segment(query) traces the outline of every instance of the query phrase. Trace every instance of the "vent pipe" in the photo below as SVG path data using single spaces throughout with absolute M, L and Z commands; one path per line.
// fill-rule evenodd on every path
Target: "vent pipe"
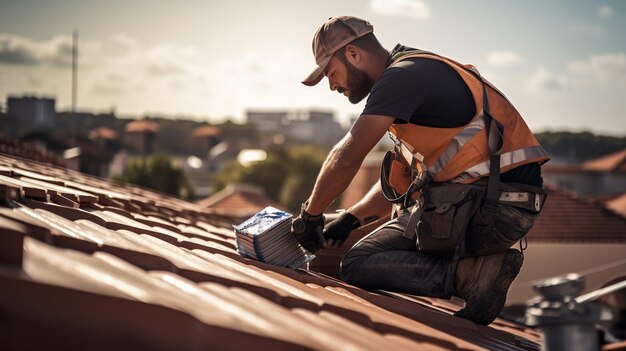
M 599 332 L 596 326 L 598 322 L 611 320 L 612 316 L 610 310 L 598 302 L 577 302 L 576 297 L 582 290 L 584 286 L 584 278 L 576 274 L 568 274 L 568 275 L 547 279 L 537 283 L 534 288 L 541 296 L 534 300 L 526 311 L 526 323 L 531 326 L 538 327 L 542 331 L 543 345 L 542 350 L 549 351 L 558 350 L 581 351 L 600 350 L 600 345 L 598 336 Z

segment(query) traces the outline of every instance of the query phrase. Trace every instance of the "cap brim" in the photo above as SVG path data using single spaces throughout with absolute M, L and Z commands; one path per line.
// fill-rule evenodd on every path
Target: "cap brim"
M 323 72 L 325 68 L 328 64 L 332 56 L 329 56 L 318 64 L 316 68 L 309 75 L 306 79 L 302 81 L 302 84 L 309 86 L 313 86 L 317 84 L 321 81 L 324 76 L 324 72 Z

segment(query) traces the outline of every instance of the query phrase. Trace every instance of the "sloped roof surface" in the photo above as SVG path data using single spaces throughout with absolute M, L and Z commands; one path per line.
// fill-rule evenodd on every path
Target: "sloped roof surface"
M 0 287 L 0 335 L 4 349 L 79 348 L 91 345 L 104 349 L 120 348 L 153 349 L 224 349 L 297 350 L 301 349 L 380 350 L 504 349 L 509 350 L 539 349 L 538 332 L 510 322 L 498 320 L 487 328 L 450 315 L 459 307 L 448 301 L 380 292 L 369 292 L 349 285 L 318 272 L 281 268 L 242 258 L 236 252 L 231 218 L 213 213 L 196 205 L 134 187 L 119 186 L 75 172 L 0 154 Z
M 557 242 L 593 242 L 598 243 L 617 242 L 622 243 L 626 242 L 626 217 L 625 217 L 586 197 L 551 185 L 545 185 L 549 195 L 542 212 L 528 235 L 528 241 Z
M 28 143 L 21 142 L 16 139 L 1 135 L 0 136 L 0 153 L 7 155 L 11 155 L 19 157 L 24 157 L 29 159 L 60 166 L 64 166 L 64 161 L 54 153 L 47 151 Z

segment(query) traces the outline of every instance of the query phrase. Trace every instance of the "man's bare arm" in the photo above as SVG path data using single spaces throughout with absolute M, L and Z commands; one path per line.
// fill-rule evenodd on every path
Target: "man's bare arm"
M 335 145 L 324 162 L 315 184 L 306 209 L 307 213 L 316 215 L 322 213 L 347 187 L 360 167 L 365 157 L 372 149 L 387 131 L 394 118 L 389 116 L 369 115 L 362 115 L 356 122 L 344 138 Z

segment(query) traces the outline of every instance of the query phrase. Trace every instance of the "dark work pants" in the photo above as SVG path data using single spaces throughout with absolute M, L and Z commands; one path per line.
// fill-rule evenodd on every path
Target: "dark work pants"
M 340 272 L 342 280 L 354 285 L 368 289 L 379 289 L 410 293 L 416 295 L 449 298 L 454 294 L 454 278 L 456 270 L 457 260 L 452 252 L 443 254 L 427 254 L 416 249 L 416 242 L 403 236 L 408 219 L 408 213 L 384 224 L 362 239 L 349 250 L 342 260 Z M 523 237 L 533 225 L 537 214 L 508 205 L 498 204 L 493 222 L 489 225 L 477 224 L 482 223 L 480 210 L 474 217 L 468 226 L 466 234 L 466 252 L 468 256 L 478 256 L 494 254 L 506 250 Z

